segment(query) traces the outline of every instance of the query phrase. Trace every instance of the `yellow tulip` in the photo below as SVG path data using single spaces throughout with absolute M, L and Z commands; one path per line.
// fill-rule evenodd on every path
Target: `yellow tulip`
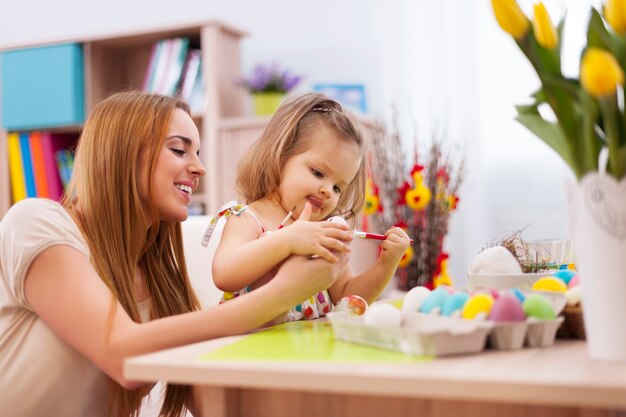
M 491 0 L 494 13 L 500 27 L 506 32 L 513 36 L 515 39 L 520 40 L 527 34 L 529 27 L 529 20 L 524 14 L 515 0 Z
M 549 15 L 543 3 L 540 2 L 534 5 L 533 30 L 538 43 L 545 48 L 549 49 L 553 49 L 556 47 L 558 40 L 557 33 L 552 23 Z
M 604 50 L 597 48 L 588 48 L 582 59 L 580 73 L 580 80 L 583 88 L 593 96 L 598 97 L 614 94 L 618 85 L 624 85 L 624 73 L 614 56 Z
M 608 0 L 605 6 L 604 10 L 604 14 L 607 21 L 612 28 L 617 32 L 621 34 L 626 33 L 626 1 L 622 0 Z

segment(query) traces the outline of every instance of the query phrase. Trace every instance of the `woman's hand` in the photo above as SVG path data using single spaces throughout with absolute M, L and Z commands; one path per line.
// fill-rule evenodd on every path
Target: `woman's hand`
M 410 239 L 404 230 L 399 227 L 391 227 L 385 234 L 386 238 L 381 245 L 382 249 L 380 257 L 381 262 L 387 267 L 391 268 L 395 268 L 404 254 L 410 243 Z
M 346 266 L 348 262 L 348 256 L 344 254 L 336 253 L 332 255 L 337 257 L 337 261 L 332 263 L 320 258 L 316 258 L 312 259 L 305 256 L 292 256 L 282 264 L 275 277 L 267 284 L 275 287 L 274 289 L 284 296 L 288 301 L 286 305 L 290 307 L 296 305 L 317 293 L 332 286 L 339 277 Z
M 282 233 L 286 241 L 290 248 L 292 254 L 303 255 L 315 255 L 329 262 L 334 263 L 338 262 L 338 255 L 351 252 L 348 243 L 352 241 L 353 236 L 350 230 L 347 226 L 325 221 L 313 222 L 309 221 L 311 213 L 311 205 L 307 202 L 304 208 L 298 219 L 290 225 L 274 233 Z

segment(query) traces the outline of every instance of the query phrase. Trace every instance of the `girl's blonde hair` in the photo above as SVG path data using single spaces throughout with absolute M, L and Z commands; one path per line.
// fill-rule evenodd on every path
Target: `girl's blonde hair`
M 84 126 L 77 148 L 73 175 L 62 202 L 76 217 L 91 251 L 91 262 L 101 278 L 111 291 L 113 296 L 109 320 L 110 327 L 117 300 L 135 322 L 141 322 L 134 293 L 136 267 L 141 268 L 152 305 L 151 314 L 154 319 L 198 310 L 200 306 L 189 280 L 183 250 L 181 225 L 177 222 L 159 221 L 152 181 L 156 162 L 166 135 L 173 109 L 181 109 L 189 114 L 189 106 L 175 98 L 138 92 L 122 92 L 114 95 L 96 105 Z M 126 390 L 111 380 L 111 411 L 120 416 L 138 415 L 141 398 L 148 393 L 148 389 Z M 178 416 L 184 412 L 191 387 L 168 385 L 161 415 Z M 145 169 L 148 173 L 149 211 L 153 220 L 146 233 L 146 221 L 137 183 Z
M 364 204 L 366 175 L 364 156 L 365 145 L 363 136 L 349 113 L 337 102 L 321 94 L 307 93 L 295 97 L 281 105 L 260 137 L 245 154 L 239 163 L 237 175 L 237 188 L 247 204 L 275 194 L 281 181 L 281 171 L 287 161 L 292 157 L 308 150 L 312 145 L 310 138 L 312 132 L 322 124 L 326 127 L 334 130 L 342 141 L 357 144 L 361 150 L 360 163 L 356 176 L 341 195 L 336 209 L 332 214 L 341 214 L 348 220 L 353 220 Z

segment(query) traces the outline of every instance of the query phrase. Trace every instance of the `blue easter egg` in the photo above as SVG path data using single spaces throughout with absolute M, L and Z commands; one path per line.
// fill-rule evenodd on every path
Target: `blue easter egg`
M 451 316 L 456 310 L 461 310 L 469 298 L 469 294 L 462 292 L 456 292 L 448 297 L 444 302 L 442 308 L 442 315 L 447 316 Z
M 567 285 L 574 275 L 576 275 L 576 271 L 566 269 L 564 270 L 559 270 L 553 273 L 552 272 L 552 276 L 556 277 L 562 280 Z
M 449 296 L 448 292 L 445 289 L 439 288 L 430 293 L 423 302 L 420 307 L 419 311 L 423 313 L 431 313 L 432 310 L 439 307 L 440 311 L 444 303 Z
M 525 296 L 522 292 L 522 291 L 516 288 L 511 288 L 511 291 L 515 297 L 519 300 L 520 304 L 524 302 L 526 297 Z

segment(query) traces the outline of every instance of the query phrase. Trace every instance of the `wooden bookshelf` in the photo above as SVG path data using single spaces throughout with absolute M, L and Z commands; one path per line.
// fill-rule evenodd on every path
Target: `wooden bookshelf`
M 207 104 L 205 110 L 193 116 L 201 134 L 201 155 L 208 174 L 202 178 L 192 202 L 203 204 L 205 213 L 211 213 L 230 198 L 235 198 L 234 179 L 236 164 L 244 149 L 259 136 L 267 123 L 268 118 L 250 118 L 244 116 L 245 91 L 235 84 L 240 75 L 240 41 L 247 33 L 218 21 L 208 21 L 196 24 L 105 36 L 69 40 L 83 44 L 84 72 L 85 113 L 88 114 L 95 104 L 117 91 L 142 88 L 153 46 L 159 40 L 177 37 L 189 37 L 191 47 L 201 49 L 203 79 Z M 9 183 L 8 162 L 5 132 L 0 132 L 0 186 L 0 219 L 12 204 Z M 55 127 L 55 131 L 80 131 L 80 125 Z M 46 45 L 27 45 L 29 47 Z M 37 130 L 53 130 L 43 128 Z

